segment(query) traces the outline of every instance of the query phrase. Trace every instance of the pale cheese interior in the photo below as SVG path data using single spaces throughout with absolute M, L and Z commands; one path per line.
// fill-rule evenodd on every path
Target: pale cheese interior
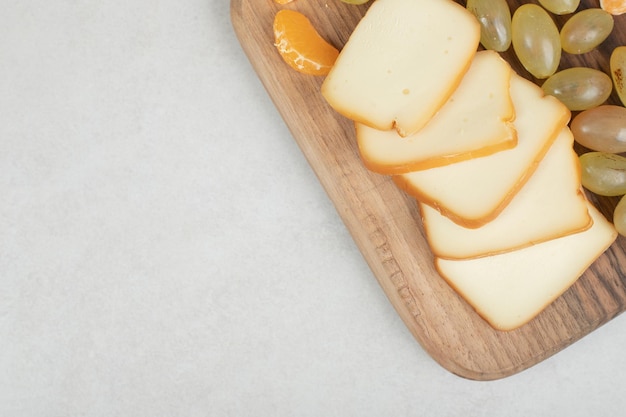
M 610 246 L 617 236 L 614 228 L 590 202 L 587 207 L 593 219 L 593 226 L 582 232 L 551 240 L 525 248 L 503 254 L 467 260 L 450 260 L 436 259 L 436 266 L 440 273 L 484 319 L 497 329 L 510 330 L 521 326 L 536 316 L 548 305 L 569 288 L 598 257 Z
M 579 161 L 573 149 L 573 135 L 567 126 L 562 131 L 532 176 L 500 214 L 493 220 L 478 228 L 465 228 L 455 223 L 428 205 L 419 204 L 428 241 L 435 256 L 450 259 L 472 258 L 505 252 L 580 231 L 590 226 L 591 219 L 588 213 L 586 201 L 581 189 L 580 182 L 581 175 Z
M 359 150 L 364 163 L 370 170 L 384 174 L 397 174 L 440 166 L 480 156 L 484 156 L 515 146 L 517 142 L 517 135 L 512 123 L 515 118 L 515 113 L 509 90 L 512 68 L 494 51 L 482 51 L 477 53 L 468 71 L 457 89 L 447 102 L 421 130 L 407 137 L 402 137 L 394 130 L 380 130 L 369 127 L 361 123 L 356 123 L 356 134 Z
M 321 91 L 327 102 L 338 112 L 351 119 L 381 130 L 396 128 L 401 135 L 406 136 L 422 128 L 447 100 L 456 88 L 470 64 L 479 43 L 480 29 L 478 22 L 472 14 L 459 4 L 448 0 L 376 0 L 356 27 L 323 83 Z
M 485 157 L 472 159 L 445 166 L 398 175 L 393 178 L 399 186 L 422 202 L 436 208 L 456 222 L 467 227 L 478 227 L 494 219 L 530 177 L 556 137 L 569 120 L 570 112 L 562 103 L 552 96 L 545 96 L 540 87 L 514 73 L 511 78 L 511 95 L 515 108 L 516 118 L 514 123 L 518 138 L 517 146 Z

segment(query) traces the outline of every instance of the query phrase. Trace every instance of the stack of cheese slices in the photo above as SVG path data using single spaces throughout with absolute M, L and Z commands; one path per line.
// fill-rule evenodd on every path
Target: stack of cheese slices
M 575 282 L 582 274 L 617 238 L 616 230 L 586 199 L 581 186 L 581 173 L 568 124 L 571 115 L 568 109 L 554 97 L 544 95 L 540 87 L 518 75 L 495 51 L 478 51 L 480 28 L 475 17 L 463 7 L 451 0 L 376 0 L 353 32 L 322 86 L 322 95 L 335 110 L 354 121 L 359 151 L 366 166 L 372 171 L 393 176 L 395 183 L 418 201 L 427 238 L 435 258 L 435 265 L 441 276 L 493 327 L 500 330 L 512 330 L 528 322 Z

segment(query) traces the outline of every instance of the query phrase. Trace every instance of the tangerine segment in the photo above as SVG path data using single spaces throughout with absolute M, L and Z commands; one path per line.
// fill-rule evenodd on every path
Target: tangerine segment
M 285 62 L 299 72 L 312 75 L 326 75 L 334 64 L 339 53 L 338 49 L 333 46 L 321 37 L 308 18 L 301 13 L 293 10 L 283 9 L 276 14 L 273 27 L 275 39 L 275 45 Z
M 601 8 L 606 11 L 613 15 L 618 15 L 626 13 L 626 0 L 601 0 L 600 3 Z
M 274 1 L 278 4 L 282 4 L 281 5 L 287 4 L 293 1 L 294 0 L 276 0 Z

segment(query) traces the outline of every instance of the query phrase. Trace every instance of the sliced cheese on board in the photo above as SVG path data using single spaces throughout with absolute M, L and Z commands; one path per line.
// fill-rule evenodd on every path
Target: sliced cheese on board
M 541 160 L 570 117 L 570 111 L 554 97 L 545 95 L 539 86 L 514 73 L 511 78 L 511 95 L 515 108 L 516 118 L 514 123 L 518 138 L 518 143 L 514 148 L 498 152 L 488 156 L 475 158 L 440 167 L 393 176 L 397 185 L 418 200 L 435 208 L 455 222 L 466 227 L 479 227 L 494 219 L 506 206 L 517 192 L 531 176 Z
M 385 131 L 371 128 L 361 123 L 356 123 L 356 136 L 360 154 L 365 166 L 372 171 L 384 174 L 398 174 L 445 165 L 467 159 L 491 154 L 498 151 L 514 147 L 517 142 L 517 136 L 512 122 L 515 118 L 515 113 L 509 90 L 512 67 L 494 51 L 481 51 L 476 54 L 468 71 L 457 89 L 446 103 L 421 130 L 407 137 L 401 137 L 394 129 Z
M 322 85 L 321 92 L 328 103 L 338 112 L 348 118 L 380 130 L 396 129 L 403 136 L 411 134 L 422 128 L 447 100 L 459 84 L 477 50 L 480 36 L 480 26 L 473 14 L 452 0 L 375 0 L 352 33 Z
M 420 204 L 420 209 L 427 238 L 435 257 L 451 259 L 464 259 L 491 255 L 517 249 L 541 242 L 581 231 L 591 226 L 591 218 L 588 212 L 586 200 L 581 188 L 581 170 L 579 160 L 573 149 L 573 135 L 567 126 L 561 132 L 535 172 L 502 212 L 493 220 L 478 228 L 465 228 L 455 223 L 428 205 Z
M 500 330 L 512 330 L 528 322 L 570 287 L 584 272 L 613 242 L 618 237 L 614 228 L 590 202 L 588 208 L 593 220 L 593 225 L 587 230 L 507 253 L 468 260 L 451 260 L 435 259 L 435 266 L 443 278 L 493 327 Z

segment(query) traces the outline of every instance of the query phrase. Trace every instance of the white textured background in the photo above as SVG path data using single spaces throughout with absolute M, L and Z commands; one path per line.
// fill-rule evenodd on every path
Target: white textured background
M 228 0 L 56 0 L 0 0 L 0 417 L 117 416 L 141 417 L 178 416 L 534 416 L 619 416 L 626 407 L 626 318 L 620 317 L 554 357 L 518 375 L 496 382 L 472 382 L 449 374 L 422 351 L 392 309 L 262 87 L 237 42 L 231 26 Z

